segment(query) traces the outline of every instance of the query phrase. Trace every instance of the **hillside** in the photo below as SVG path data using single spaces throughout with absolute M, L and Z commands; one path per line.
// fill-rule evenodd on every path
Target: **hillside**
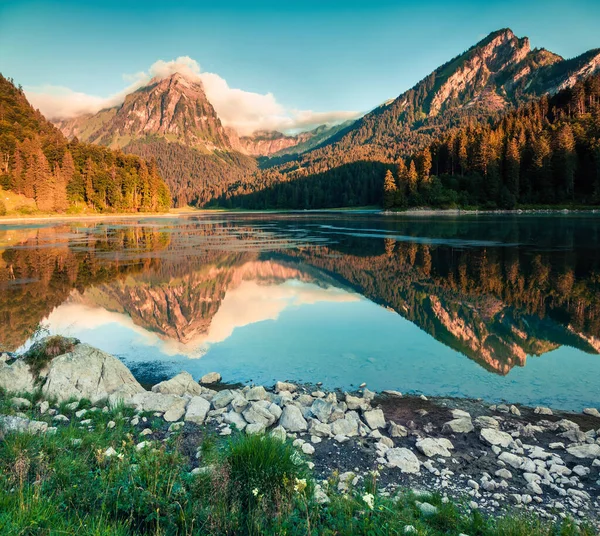
M 171 201 L 169 191 L 162 180 L 154 163 L 147 163 L 138 157 L 76 141 L 69 142 L 62 133 L 29 104 L 22 90 L 0 74 L 0 187 L 35 201 L 37 209 L 42 212 L 91 211 L 159 211 L 168 209 Z M 28 214 L 36 210 L 30 203 L 24 201 L 18 205 Z

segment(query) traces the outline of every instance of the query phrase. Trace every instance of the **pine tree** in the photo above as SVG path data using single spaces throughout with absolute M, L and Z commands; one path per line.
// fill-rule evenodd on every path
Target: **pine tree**
M 40 147 L 36 154 L 35 162 L 34 185 L 35 199 L 39 210 L 46 212 L 51 212 L 54 208 L 54 200 L 55 190 L 54 177 L 50 170 L 47 158 Z
M 421 153 L 419 159 L 419 174 L 421 181 L 425 183 L 429 182 L 432 165 L 432 159 L 431 152 L 430 148 L 426 147 Z
M 24 164 L 22 155 L 18 143 L 17 144 L 13 158 L 14 162 L 12 173 L 12 187 L 15 191 L 19 193 L 23 193 L 23 180 Z
M 33 154 L 30 154 L 27 160 L 27 165 L 24 177 L 22 191 L 21 193 L 27 197 L 33 199 L 35 196 L 36 172 L 36 160 Z
M 90 156 L 86 162 L 86 166 L 84 174 L 85 176 L 85 200 L 90 207 L 92 207 L 94 203 L 95 192 L 93 184 L 93 179 L 95 175 L 94 164 Z
M 408 165 L 407 179 L 409 194 L 413 194 L 417 191 L 418 175 L 415 165 L 414 160 L 411 160 L 409 166 Z
M 515 196 L 515 199 L 519 199 L 520 191 L 520 155 L 518 146 L 516 140 L 512 137 L 507 146 L 505 172 L 505 183 L 510 193 Z
M 54 196 L 54 210 L 58 212 L 64 212 L 68 209 L 68 204 L 66 182 L 66 177 L 57 164 L 54 169 L 54 181 L 55 185 Z
M 557 138 L 556 161 L 557 184 L 560 185 L 568 199 L 573 200 L 574 196 L 574 179 L 577 162 L 577 158 L 575 150 L 575 141 L 572 129 L 569 124 L 564 124 L 559 130 Z M 577 106 L 580 105 L 578 101 Z
M 384 208 L 387 209 L 394 207 L 397 189 L 397 188 L 395 179 L 391 171 L 388 169 L 385 175 L 384 181 L 383 204 Z

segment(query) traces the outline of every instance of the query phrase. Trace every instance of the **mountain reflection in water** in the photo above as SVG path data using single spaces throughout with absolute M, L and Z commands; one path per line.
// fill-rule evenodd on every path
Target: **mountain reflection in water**
M 357 372 L 372 374 L 380 387 L 427 390 L 434 394 L 486 394 L 486 385 L 467 389 L 472 382 L 488 381 L 482 369 L 511 379 L 511 368 L 525 366 L 529 355 L 549 360 L 548 353 L 559 348 L 570 362 L 563 365 L 584 367 L 579 373 L 600 372 L 600 284 L 600 218 L 593 216 L 489 216 L 427 219 L 362 215 L 315 214 L 286 216 L 238 215 L 196 218 L 149 218 L 136 221 L 0 226 L 0 345 L 11 351 L 28 344 L 41 323 L 53 332 L 76 336 L 120 355 L 126 361 L 158 361 L 199 373 L 210 367 L 249 380 L 287 373 L 286 378 L 319 381 L 318 374 L 337 374 L 338 387 L 349 387 Z M 555 378 L 551 384 L 538 387 L 550 401 L 558 389 Z M 447 367 L 456 367 L 447 386 L 435 377 Z M 456 357 L 464 355 L 479 366 L 477 372 L 461 358 L 459 366 Z M 557 403 L 573 404 L 564 394 L 556 394 Z M 593 387 L 580 397 L 600 397 Z M 543 374 L 558 373 L 554 361 Z

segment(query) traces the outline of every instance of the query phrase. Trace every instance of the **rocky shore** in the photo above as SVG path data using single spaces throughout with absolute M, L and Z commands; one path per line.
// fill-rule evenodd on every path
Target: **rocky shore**
M 13 395 L 10 402 L 17 413 L 0 416 L 0 428 L 5 434 L 16 431 L 46 434 L 75 421 L 80 428 L 90 426 L 89 412 L 104 411 L 121 404 L 137 412 L 130 422 L 139 433 L 137 448 L 143 448 L 152 441 L 162 441 L 177 433 L 196 473 L 209 470 L 198 453 L 202 440 L 210 435 L 227 436 L 239 431 L 248 434 L 268 433 L 283 440 L 287 438 L 307 457 L 319 484 L 316 493 L 320 501 L 327 502 L 333 481 L 337 491 L 344 493 L 377 471 L 379 494 L 391 497 L 398 488 L 410 488 L 424 495 L 436 490 L 452 501 L 464 501 L 465 507 L 500 516 L 508 508 L 532 512 L 551 521 L 568 517 L 591 522 L 600 528 L 600 411 L 588 407 L 580 414 L 568 414 L 541 407 L 532 408 L 509 405 L 488 405 L 482 401 L 406 396 L 394 391 L 371 392 L 365 384 L 356 393 L 324 392 L 318 386 L 302 386 L 280 381 L 273 386 L 245 386 L 241 389 L 223 384 L 219 373 L 210 373 L 197 380 L 184 371 L 146 391 L 119 359 L 73 339 L 59 344 L 46 338 L 22 357 L 3 355 L 0 362 L 0 387 Z M 17 393 L 42 393 L 36 408 L 39 420 L 28 418 L 17 410 L 30 408 L 31 402 Z M 81 399 L 92 401 L 93 408 L 77 410 Z M 58 409 L 68 402 L 73 412 L 70 416 L 61 414 Z M 423 509 L 433 507 L 423 499 Z

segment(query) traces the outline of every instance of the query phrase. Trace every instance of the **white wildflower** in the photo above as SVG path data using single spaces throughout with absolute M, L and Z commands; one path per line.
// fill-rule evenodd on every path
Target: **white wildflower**
M 364 495 L 363 495 L 362 499 L 368 506 L 371 510 L 374 508 L 374 498 L 373 494 L 369 493 L 368 493 Z

